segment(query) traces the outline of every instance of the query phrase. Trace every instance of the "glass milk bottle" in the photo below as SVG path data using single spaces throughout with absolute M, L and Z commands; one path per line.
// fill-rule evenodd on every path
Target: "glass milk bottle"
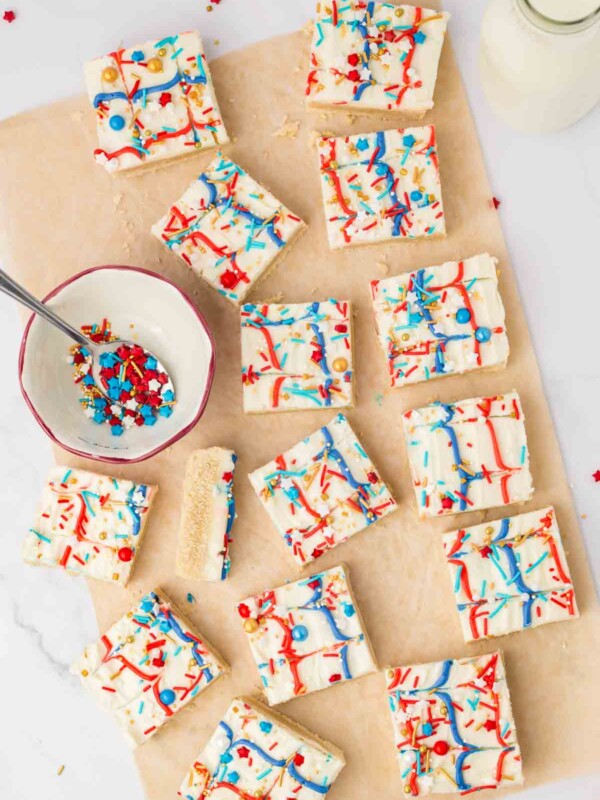
M 521 131 L 535 133 L 556 131 L 571 125 L 586 114 L 600 98 L 600 0 L 490 0 L 482 22 L 480 52 L 480 73 L 484 91 L 494 111 L 512 127 Z

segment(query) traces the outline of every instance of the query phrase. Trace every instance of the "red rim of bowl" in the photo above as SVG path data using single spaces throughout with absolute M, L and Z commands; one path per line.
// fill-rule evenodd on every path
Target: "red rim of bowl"
M 116 464 L 138 463 L 153 457 L 185 436 L 198 422 L 202 416 L 209 398 L 215 371 L 215 342 L 211 331 L 202 313 L 198 310 L 184 291 L 174 283 L 160 274 L 144 268 L 122 265 L 102 265 L 83 270 L 57 286 L 42 299 L 43 304 L 47 302 L 69 285 L 85 275 L 98 271 L 107 269 L 128 271 L 140 273 L 161 281 L 172 287 L 192 309 L 209 339 L 211 346 L 211 354 L 207 379 L 204 394 L 194 419 L 167 441 L 148 453 L 137 457 L 123 458 L 97 455 L 70 447 L 61 442 L 40 416 L 28 395 L 23 384 L 23 372 L 28 336 L 36 314 L 32 314 L 27 323 L 22 337 L 18 362 L 18 376 L 20 388 L 25 401 L 37 422 L 52 441 L 63 449 L 75 455 L 97 461 Z

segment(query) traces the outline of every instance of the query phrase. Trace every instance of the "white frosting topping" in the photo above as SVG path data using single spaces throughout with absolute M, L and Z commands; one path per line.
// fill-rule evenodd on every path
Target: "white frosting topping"
M 245 304 L 241 313 L 242 374 L 244 409 L 247 413 L 286 410 L 296 410 L 347 406 L 352 404 L 353 394 L 352 323 L 350 302 L 330 299 L 322 302 L 295 304 Z
M 238 698 L 234 700 L 209 741 L 191 767 L 179 790 L 178 796 L 187 800 L 215 800 L 236 795 L 247 797 L 268 798 L 272 800 L 317 800 L 325 794 L 345 764 L 339 753 L 333 754 L 321 743 L 300 735 L 283 720 L 275 719 L 256 702 L 249 702 Z
M 396 509 L 396 504 L 385 484 L 344 416 L 339 413 L 332 421 L 272 461 L 248 475 L 253 487 L 278 530 L 292 551 L 294 557 L 301 566 L 308 563 Z
M 495 507 L 528 500 L 533 493 L 533 489 L 523 412 L 518 394 L 512 391 L 506 395 L 468 399 L 449 404 L 437 403 L 407 412 L 403 416 L 409 462 L 420 516 L 427 517 Z
M 52 469 L 42 493 L 39 509 L 23 544 L 23 557 L 26 562 L 36 565 L 61 567 L 71 574 L 79 574 L 98 579 L 126 584 L 131 573 L 141 540 L 149 508 L 157 488 L 67 467 L 57 466 Z
M 477 657 L 394 668 L 387 671 L 387 687 L 396 747 L 406 793 L 419 796 L 430 793 L 444 793 L 510 786 L 522 783 L 521 758 L 501 654 L 497 652 Z
M 241 302 L 252 287 L 280 255 L 305 224 L 244 170 L 220 153 L 189 187 L 163 218 L 152 227 L 153 234 L 223 296 L 235 303 Z
M 486 253 L 456 262 L 446 262 L 440 266 L 423 268 L 417 271 L 371 282 L 373 304 L 380 343 L 387 357 L 391 384 L 395 387 L 480 368 L 503 365 L 507 360 L 509 349 L 504 322 L 505 314 L 498 288 L 495 259 Z
M 223 124 L 199 33 L 192 31 L 123 49 L 86 63 L 85 76 L 88 93 L 96 114 L 99 147 L 95 152 L 96 161 L 112 172 L 134 168 L 149 163 L 214 147 L 229 141 Z
M 72 665 L 71 672 L 80 676 L 84 686 L 103 708 L 111 712 L 123 729 L 130 745 L 134 747 L 146 741 L 172 716 L 191 701 L 224 673 L 225 665 L 192 628 L 173 611 L 169 601 L 152 591 L 131 611 L 114 624 L 97 642 L 87 647 L 80 658 Z
M 318 574 L 276 588 L 240 602 L 238 608 L 261 679 L 266 696 L 271 705 L 284 702 L 294 697 L 327 688 L 335 683 L 360 677 L 377 669 L 352 597 L 347 576 L 342 565 Z
M 308 105 L 334 106 L 351 111 L 355 109 L 377 109 L 420 116 L 432 107 L 439 59 L 449 15 L 414 6 L 398 6 L 387 3 L 370 3 L 346 0 L 342 2 L 320 2 L 318 6 L 307 86 Z
M 443 543 L 464 637 L 469 642 L 482 638 L 500 635 L 578 616 L 576 601 L 554 509 L 547 507 L 540 510 L 485 523 L 445 534 Z
M 445 221 L 442 202 L 434 125 L 320 139 L 318 144 L 326 225 L 330 248 L 337 249 L 359 244 L 371 244 L 398 240 L 445 235 Z

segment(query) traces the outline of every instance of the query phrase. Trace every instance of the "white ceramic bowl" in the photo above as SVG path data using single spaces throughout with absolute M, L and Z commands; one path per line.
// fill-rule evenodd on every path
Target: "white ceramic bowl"
M 70 340 L 57 329 L 37 316 L 31 316 L 22 339 L 19 363 L 19 379 L 25 400 L 40 425 L 55 443 L 76 455 L 112 463 L 128 463 L 144 460 L 156 454 L 182 437 L 199 421 L 208 400 L 215 369 L 214 341 L 205 320 L 184 292 L 160 275 L 141 268 L 122 266 L 99 266 L 80 272 L 52 291 L 43 301 L 76 328 L 108 319 L 115 334 L 125 339 L 134 339 L 157 356 L 173 380 L 177 402 L 170 418 L 159 417 L 155 425 L 131 428 L 118 437 L 112 435 L 108 424 L 98 425 L 86 417 L 80 404 L 81 392 L 72 377 L 73 368 L 68 362 Z

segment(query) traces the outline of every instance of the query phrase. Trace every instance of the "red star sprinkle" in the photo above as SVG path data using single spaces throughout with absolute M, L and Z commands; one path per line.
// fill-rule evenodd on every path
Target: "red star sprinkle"
M 600 482 L 600 470 L 596 470 L 593 474 L 593 476 L 592 476 L 595 482 Z
M 163 107 L 170 103 L 172 101 L 172 97 L 170 92 L 162 92 L 159 98 L 159 104 Z
M 496 724 L 494 720 L 490 719 L 489 719 L 484 722 L 484 726 L 486 730 L 490 732 L 496 730 Z
M 484 558 L 489 558 L 492 552 L 492 550 L 489 546 L 485 546 L 479 550 L 480 555 Z
M 248 748 L 244 746 L 241 746 L 237 748 L 237 752 L 240 758 L 248 758 L 250 752 Z
M 16 16 L 15 12 L 11 10 L 8 10 L 3 13 L 3 18 L 6 22 L 11 23 L 15 20 Z

